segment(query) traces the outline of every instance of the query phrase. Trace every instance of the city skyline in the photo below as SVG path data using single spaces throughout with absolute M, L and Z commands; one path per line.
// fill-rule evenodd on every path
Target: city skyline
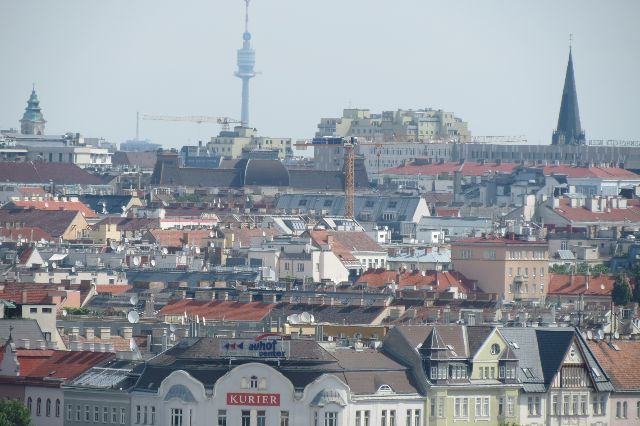
M 431 107 L 451 111 L 467 122 L 473 135 L 525 135 L 531 144 L 549 143 L 557 121 L 569 49 L 569 34 L 573 33 L 573 55 L 580 112 L 587 139 L 640 139 L 634 117 L 640 85 L 634 74 L 640 60 L 628 53 L 640 42 L 640 33 L 632 21 L 640 6 L 633 1 L 618 1 L 618 8 L 596 2 L 537 2 L 533 5 L 488 1 L 480 5 L 466 1 L 443 5 L 430 2 L 405 1 L 401 6 L 380 1 L 342 3 L 331 1 L 301 5 L 288 0 L 274 1 L 255 0 L 251 4 L 251 29 L 259 77 L 252 82 L 251 123 L 262 136 L 311 138 L 321 117 L 340 116 L 344 107 L 367 108 L 373 111 Z M 228 116 L 239 120 L 241 86 L 233 74 L 244 27 L 244 1 L 232 1 L 195 2 L 180 6 L 165 2 L 67 2 L 53 6 L 41 1 L 0 5 L 0 13 L 11 18 L 3 25 L 0 49 L 7 60 L 1 83 L 0 128 L 17 128 L 34 82 L 49 133 L 77 132 L 119 143 L 135 137 L 135 111 L 158 114 Z M 141 122 L 141 137 L 171 148 L 207 140 L 219 132 L 219 126 L 176 123 Z

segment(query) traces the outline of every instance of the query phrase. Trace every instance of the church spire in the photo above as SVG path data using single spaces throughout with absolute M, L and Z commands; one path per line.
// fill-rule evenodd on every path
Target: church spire
M 552 144 L 557 145 L 577 145 L 586 143 L 585 134 L 581 127 L 578 104 L 572 56 L 571 38 L 570 40 L 569 56 L 559 114 L 557 128 L 552 137 Z
M 30 97 L 27 102 L 27 106 L 21 120 L 21 134 L 31 134 L 40 135 L 44 134 L 44 129 L 46 121 L 43 117 L 39 103 L 39 100 L 35 90 L 35 86 L 34 84 Z

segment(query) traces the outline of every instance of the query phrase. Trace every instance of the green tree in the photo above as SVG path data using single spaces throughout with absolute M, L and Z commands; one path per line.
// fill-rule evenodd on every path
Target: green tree
M 21 401 L 4 400 L 0 400 L 0 426 L 33 426 L 31 419 L 30 413 Z
M 560 275 L 569 275 L 570 273 L 570 268 L 568 265 L 564 264 L 555 264 L 548 269 L 552 273 Z
M 589 267 L 587 263 L 586 262 L 582 262 L 582 263 L 577 264 L 576 269 L 576 275 L 585 275 L 588 273 L 589 269 Z
M 613 303 L 618 306 L 622 306 L 626 305 L 630 302 L 631 298 L 631 290 L 629 286 L 626 274 L 621 273 L 616 276 L 611 296 Z
M 605 275 L 609 273 L 609 268 L 602 264 L 598 264 L 593 266 L 590 270 L 593 277 L 598 277 L 602 275 Z

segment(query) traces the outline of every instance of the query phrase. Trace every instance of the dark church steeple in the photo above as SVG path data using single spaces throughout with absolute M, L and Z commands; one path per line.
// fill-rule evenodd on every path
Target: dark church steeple
M 552 142 L 553 145 L 578 145 L 586 143 L 585 134 L 581 127 L 578 104 L 572 57 L 572 50 L 570 45 L 569 56 L 558 121 L 557 128 L 553 133 Z

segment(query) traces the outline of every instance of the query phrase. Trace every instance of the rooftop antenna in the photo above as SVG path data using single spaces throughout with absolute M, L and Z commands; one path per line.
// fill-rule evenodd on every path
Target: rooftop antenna
M 245 2 L 245 32 L 248 32 L 248 28 L 249 16 L 248 12 L 250 0 L 244 0 Z

